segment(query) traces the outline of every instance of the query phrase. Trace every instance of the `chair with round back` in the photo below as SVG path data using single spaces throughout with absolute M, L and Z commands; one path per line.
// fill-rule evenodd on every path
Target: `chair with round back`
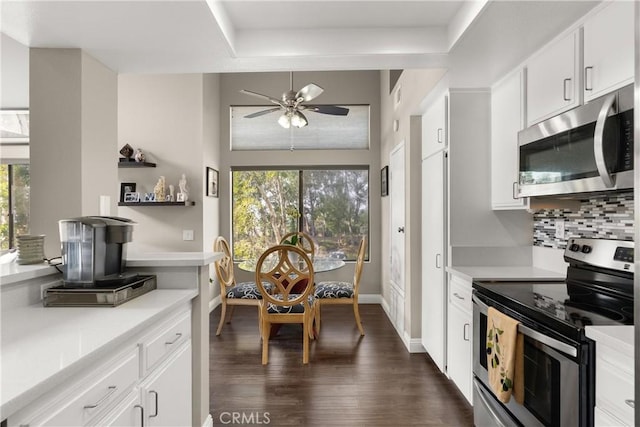
M 229 244 L 224 237 L 218 236 L 214 243 L 214 252 L 222 252 L 223 255 L 221 259 L 215 261 L 215 269 L 217 278 L 220 284 L 221 294 L 220 292 L 222 308 L 220 321 L 215 335 L 220 335 L 225 321 L 227 306 L 229 306 L 229 315 L 226 323 L 230 323 L 234 306 L 239 305 L 247 305 L 259 307 L 262 296 L 255 282 L 248 282 L 236 283 L 234 272 L 234 264 Z
M 306 252 L 297 246 L 287 245 L 276 245 L 266 250 L 259 259 L 256 266 L 256 276 L 255 280 L 262 295 L 260 310 L 262 342 L 262 365 L 268 364 L 269 340 L 272 324 L 287 323 L 301 323 L 303 327 L 303 363 L 307 364 L 309 360 L 309 339 L 313 337 L 313 322 L 315 307 L 315 301 L 313 297 L 314 277 L 313 265 Z M 271 292 L 265 285 L 271 285 Z
M 361 322 L 358 306 L 359 287 L 366 251 L 366 237 L 363 237 L 360 242 L 358 253 L 356 261 L 353 282 L 327 281 L 319 282 L 316 286 L 314 295 L 317 301 L 317 306 L 315 316 L 315 321 L 318 334 L 320 330 L 321 312 L 321 307 L 330 304 L 351 304 L 353 308 L 355 320 L 361 335 L 365 335 Z
M 280 244 L 287 244 L 296 246 L 304 250 L 311 260 L 313 261 L 315 253 L 315 244 L 313 240 L 310 235 L 304 232 L 300 231 L 292 232 L 287 234 L 281 239 Z

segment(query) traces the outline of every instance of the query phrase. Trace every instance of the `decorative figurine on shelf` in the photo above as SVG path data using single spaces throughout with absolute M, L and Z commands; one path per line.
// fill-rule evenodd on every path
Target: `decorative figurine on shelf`
M 182 174 L 181 178 L 179 181 L 179 187 L 180 191 L 177 196 L 177 201 L 187 201 L 188 199 L 188 190 L 186 176 L 185 174 Z
M 175 189 L 174 185 L 169 185 L 169 193 L 166 197 L 166 201 L 172 202 L 175 201 L 174 190 Z
M 128 144 L 126 144 L 120 149 L 119 153 L 124 157 L 119 160 L 122 161 L 132 161 L 131 157 L 134 153 L 134 151 L 132 147 Z
M 138 148 L 135 153 L 134 158 L 136 162 L 141 163 L 145 162 L 146 157 L 145 155 L 140 148 Z
M 156 184 L 154 188 L 155 200 L 156 201 L 160 202 L 165 201 L 165 177 L 161 176 Z

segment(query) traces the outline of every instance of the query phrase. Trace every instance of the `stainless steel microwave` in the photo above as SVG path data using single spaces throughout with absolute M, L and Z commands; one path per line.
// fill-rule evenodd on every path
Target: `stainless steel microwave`
M 620 190 L 633 188 L 633 84 L 525 129 L 518 133 L 519 153 L 519 168 L 518 197 L 541 196 Z

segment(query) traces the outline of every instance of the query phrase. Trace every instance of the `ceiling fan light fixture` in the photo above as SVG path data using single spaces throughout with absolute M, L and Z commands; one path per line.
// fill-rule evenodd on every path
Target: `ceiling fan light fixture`
M 279 117 L 278 122 L 279 125 L 286 129 L 289 129 L 291 125 L 291 120 L 288 114 L 286 112 Z
M 308 125 L 308 121 L 304 115 L 300 112 L 299 111 L 295 111 L 291 117 L 290 121 L 291 125 L 297 128 L 301 128 Z

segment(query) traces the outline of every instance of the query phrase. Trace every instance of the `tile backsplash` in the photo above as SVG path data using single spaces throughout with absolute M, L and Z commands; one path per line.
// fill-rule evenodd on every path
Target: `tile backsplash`
M 561 249 L 565 249 L 568 239 L 576 237 L 617 239 L 624 240 L 634 240 L 634 205 L 633 192 L 594 196 L 588 199 L 581 200 L 580 208 L 577 212 L 563 209 L 546 209 L 533 211 L 534 229 L 534 245 L 538 246 Z M 565 225 L 565 238 L 556 237 L 556 222 L 564 220 Z

